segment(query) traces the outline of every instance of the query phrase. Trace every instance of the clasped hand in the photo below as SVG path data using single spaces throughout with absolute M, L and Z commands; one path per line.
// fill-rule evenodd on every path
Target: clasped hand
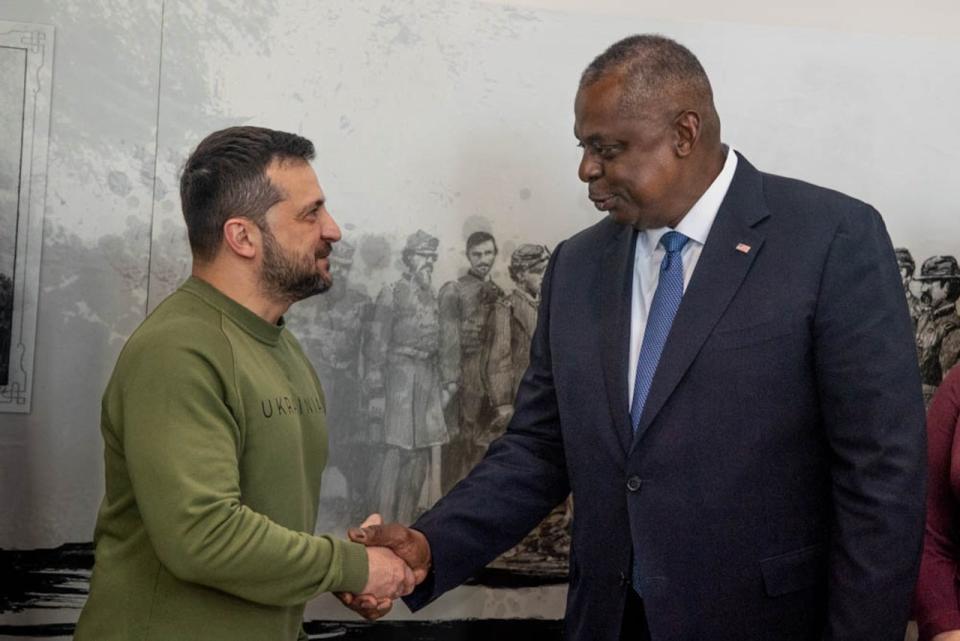
M 423 534 L 396 523 L 384 525 L 379 514 L 372 514 L 357 528 L 352 528 L 347 532 L 350 540 L 367 545 L 369 572 L 367 584 L 360 594 L 336 593 L 342 603 L 368 620 L 375 620 L 387 614 L 392 607 L 393 600 L 411 593 L 416 585 L 425 579 L 429 570 L 431 556 L 428 542 Z

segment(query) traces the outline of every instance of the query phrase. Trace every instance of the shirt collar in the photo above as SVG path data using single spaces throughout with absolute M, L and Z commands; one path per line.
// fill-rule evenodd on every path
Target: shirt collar
M 708 237 L 710 230 L 731 183 L 738 163 L 737 155 L 733 149 L 725 146 L 727 150 L 724 166 L 716 178 L 681 220 L 675 230 L 685 235 L 691 240 L 703 245 Z M 668 226 L 641 232 L 638 242 L 641 250 L 648 256 L 652 255 L 662 236 L 672 230 Z

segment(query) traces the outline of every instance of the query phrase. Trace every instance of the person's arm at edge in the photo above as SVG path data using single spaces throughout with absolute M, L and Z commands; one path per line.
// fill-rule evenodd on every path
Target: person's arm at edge
M 958 548 L 953 525 L 959 507 L 950 485 L 951 468 L 960 412 L 960 368 L 955 368 L 942 382 L 931 402 L 928 414 L 928 484 L 926 524 L 923 551 L 915 599 L 915 611 L 920 639 L 930 639 L 941 633 L 960 630 L 960 609 L 956 579 L 958 564 Z

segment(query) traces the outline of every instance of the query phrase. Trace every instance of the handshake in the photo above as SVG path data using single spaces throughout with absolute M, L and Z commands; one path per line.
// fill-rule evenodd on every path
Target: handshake
M 347 607 L 369 620 L 375 620 L 387 614 L 392 607 L 393 600 L 410 594 L 416 586 L 425 579 L 430 568 L 431 558 L 429 543 L 423 534 L 397 523 L 383 524 L 379 514 L 372 514 L 357 528 L 351 528 L 348 532 L 349 540 L 367 545 L 368 563 L 368 580 L 361 594 L 336 593 L 337 598 Z

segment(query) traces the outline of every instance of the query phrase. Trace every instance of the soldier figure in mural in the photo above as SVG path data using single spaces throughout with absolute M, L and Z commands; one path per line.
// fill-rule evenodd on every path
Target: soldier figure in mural
M 497 304 L 491 326 L 491 339 L 486 371 L 487 387 L 496 410 L 495 433 L 502 433 L 513 413 L 513 401 L 523 375 L 529 364 L 530 343 L 537 321 L 541 282 L 551 254 L 546 246 L 524 243 L 512 253 L 509 272 L 515 286 L 512 292 Z M 540 574 L 565 574 L 569 555 L 572 518 L 572 500 L 568 499 L 553 510 L 522 542 L 493 562 L 489 566 Z
M 923 263 L 918 281 L 922 282 L 921 301 L 927 308 L 921 313 L 918 323 L 916 336 L 920 368 L 923 385 L 924 398 L 928 402 L 945 374 L 957 361 L 960 350 L 960 319 L 957 308 L 957 301 L 960 296 L 960 267 L 953 256 L 932 256 Z
M 491 278 L 490 272 L 498 252 L 495 238 L 487 232 L 477 231 L 469 236 L 466 243 L 466 255 L 470 264 L 468 272 L 456 280 L 445 283 L 439 293 L 440 335 L 440 372 L 446 420 L 452 435 L 450 443 L 443 448 L 442 487 L 444 494 L 480 461 L 494 435 L 491 430 L 494 414 L 484 375 L 490 321 L 497 302 L 503 298 L 503 291 Z
M 896 258 L 900 272 L 909 311 L 915 330 L 924 307 L 920 300 L 911 290 L 911 284 L 914 280 L 915 266 L 915 262 L 910 251 L 906 248 L 895 248 Z
M 487 378 L 492 400 L 497 410 L 499 432 L 505 427 L 512 413 L 512 405 L 520 380 L 529 364 L 529 347 L 537 319 L 541 283 L 550 255 L 549 250 L 543 245 L 523 244 L 512 253 L 509 268 L 511 278 L 515 284 L 513 291 L 497 305 L 494 317 L 491 346 L 487 363 Z
M 369 423 L 361 397 L 361 359 L 363 339 L 372 317 L 373 303 L 368 295 L 349 285 L 355 247 L 346 240 L 337 243 L 329 257 L 332 285 L 325 295 L 300 303 L 308 317 L 301 341 L 322 383 L 326 399 L 330 442 L 329 462 L 341 472 L 346 484 L 348 506 L 351 522 L 360 520 L 378 508 L 368 500 L 370 492 L 367 484 L 370 447 Z
M 416 516 L 419 499 L 423 491 L 432 454 L 439 454 L 439 446 L 449 441 L 441 403 L 438 365 L 439 327 L 437 298 L 432 289 L 432 271 L 437 258 L 438 239 L 419 229 L 408 238 L 402 253 L 402 260 L 406 270 L 399 280 L 384 287 L 377 298 L 366 351 L 365 385 L 370 395 L 369 403 L 373 433 L 371 441 L 383 445 L 380 464 L 375 466 L 375 491 L 379 501 L 379 513 L 388 521 L 412 522 Z
M 8 385 L 10 351 L 12 334 L 13 302 L 13 281 L 5 274 L 0 273 L 0 386 Z

